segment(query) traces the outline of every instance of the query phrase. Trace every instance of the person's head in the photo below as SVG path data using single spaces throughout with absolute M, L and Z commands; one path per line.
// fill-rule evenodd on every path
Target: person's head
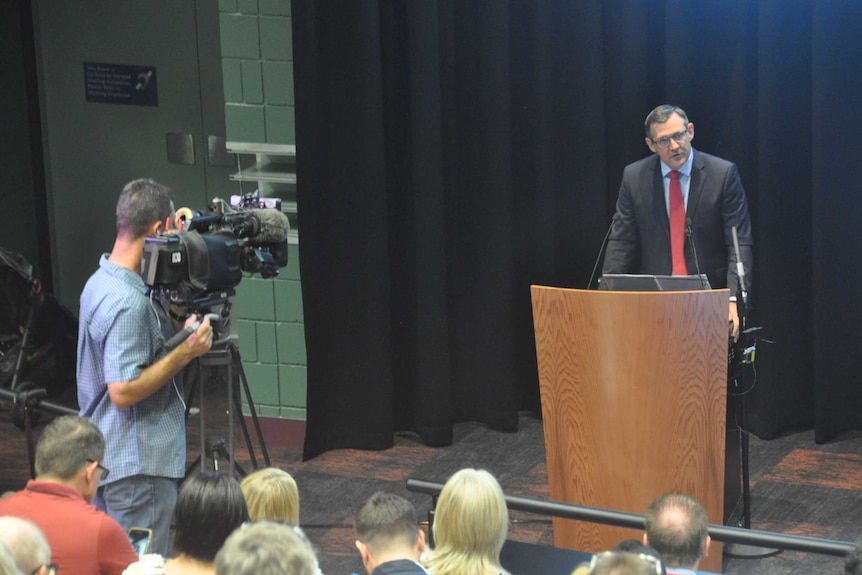
M 87 418 L 75 416 L 61 416 L 50 422 L 45 428 L 36 446 L 35 469 L 37 477 L 41 480 L 56 481 L 71 485 L 88 501 L 93 501 L 100 480 L 107 476 L 108 471 L 101 464 L 105 454 L 105 440 L 101 431 Z
M 457 573 L 461 575 L 482 574 L 489 572 L 502 572 L 499 561 L 500 552 L 508 532 L 508 512 L 503 491 L 495 478 L 486 470 L 462 469 L 454 474 L 444 485 L 437 502 L 433 529 L 435 548 L 429 555 L 428 562 L 429 570 L 438 575 L 448 575 Z
M 23 573 L 17 565 L 10 549 L 1 539 L 0 542 L 0 575 L 24 575 Z
M 650 555 L 638 554 L 622 551 L 609 551 L 594 555 L 590 565 L 589 575 L 659 575 L 663 572 L 660 560 Z
M 244 478 L 240 484 L 248 506 L 250 520 L 271 520 L 286 521 L 295 525 L 299 525 L 299 495 L 296 482 L 290 474 L 278 468 L 270 467 L 255 471 Z
M 235 478 L 214 473 L 205 473 L 191 477 L 184 482 L 178 496 L 174 514 L 175 533 L 174 544 L 175 551 L 199 560 L 211 562 L 230 534 L 248 519 L 247 506 L 238 482 Z
M 856 545 L 845 557 L 843 569 L 841 572 L 845 575 L 862 575 L 862 546 Z
M 617 552 L 622 552 L 631 553 L 640 556 L 644 556 L 653 558 L 661 562 L 661 555 L 656 549 L 640 540 L 634 539 L 627 539 L 619 542 L 612 551 Z M 665 575 L 666 571 L 663 562 L 660 571 L 660 575 Z
M 169 189 L 151 179 L 137 179 L 125 185 L 120 195 L 116 209 L 117 236 L 132 240 L 153 234 L 161 229 L 174 211 Z
M 379 563 L 399 559 L 407 559 L 417 562 L 424 548 L 424 532 L 419 528 L 415 509 L 412 503 L 398 495 L 377 491 L 360 509 L 356 515 L 354 525 L 357 546 L 369 575 Z
M 215 565 L 216 575 L 316 575 L 318 568 L 316 556 L 308 541 L 297 527 L 271 521 L 260 521 L 247 524 L 236 530 L 227 540 L 216 556 Z
M 689 121 L 685 112 L 680 107 L 669 105 L 662 105 L 657 107 L 649 113 L 645 121 L 646 143 L 650 150 L 658 155 L 661 161 L 673 169 L 679 169 L 688 159 L 691 153 L 691 141 L 694 136 L 694 125 Z
M 42 531 L 32 522 L 24 519 L 8 516 L 0 517 L 0 540 L 7 545 L 17 566 L 23 573 L 37 575 L 46 575 L 49 571 L 49 566 L 51 555 L 50 547 Z
M 691 497 L 682 493 L 669 493 L 659 497 L 649 505 L 645 518 L 645 531 L 644 542 L 655 548 L 660 554 L 666 566 L 690 569 L 696 569 L 701 559 L 707 555 L 710 539 L 708 532 L 708 517 L 703 507 Z

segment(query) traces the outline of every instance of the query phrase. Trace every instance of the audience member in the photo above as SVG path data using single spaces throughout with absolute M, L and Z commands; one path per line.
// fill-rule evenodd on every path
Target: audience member
M 500 564 L 500 553 L 508 532 L 508 512 L 503 491 L 495 478 L 486 470 L 462 469 L 454 474 L 444 485 L 437 502 L 433 529 L 435 548 L 427 553 L 427 557 L 423 562 L 428 571 L 434 575 L 509 575 Z
M 215 565 L 216 575 L 315 575 L 319 573 L 316 556 L 308 541 L 297 527 L 273 521 L 260 521 L 247 524 L 236 530 L 227 540 L 216 556 Z
M 179 574 L 215 574 L 214 562 L 216 555 L 231 533 L 248 520 L 247 508 L 239 483 L 235 478 L 214 473 L 204 473 L 187 479 L 179 493 L 174 513 L 174 525 L 175 533 L 173 545 L 174 557 L 167 560 L 158 554 L 145 555 L 141 560 L 129 566 L 123 575 L 157 575 L 162 573 Z
M 373 495 L 360 509 L 355 518 L 356 546 L 361 556 L 368 575 L 422 575 L 428 573 L 418 562 L 425 545 L 424 531 L 419 528 L 415 508 L 409 501 L 395 494 L 379 492 Z
M 659 552 L 669 574 L 689 574 L 696 571 L 702 558 L 707 556 L 710 542 L 707 513 L 697 501 L 684 493 L 669 493 L 659 497 L 649 505 L 645 518 L 645 528 L 644 543 L 651 545 Z
M 28 482 L 25 489 L 0 501 L 0 515 L 10 515 L 30 520 L 42 530 L 51 548 L 51 562 L 57 565 L 62 573 L 99 573 L 105 575 L 120 575 L 126 567 L 137 559 L 126 533 L 116 521 L 90 504 L 96 492 L 100 479 L 108 475 L 108 470 L 101 465 L 105 454 L 105 439 L 97 427 L 87 418 L 72 416 L 63 416 L 55 419 L 46 426 L 36 446 L 35 467 L 37 478 Z
M 590 565 L 589 575 L 659 575 L 662 571 L 661 561 L 654 556 L 620 551 L 608 551 L 594 555 Z
M 652 557 L 661 562 L 660 575 L 666 575 L 666 570 L 660 554 L 655 548 L 650 545 L 646 544 L 642 541 L 635 539 L 626 539 L 617 544 L 612 551 L 619 552 L 625 552 Z
M 0 539 L 0 575 L 24 575 L 18 567 L 15 561 L 11 551 L 5 543 Z
M 285 521 L 295 525 L 299 525 L 299 495 L 296 482 L 290 474 L 278 468 L 270 467 L 255 471 L 242 480 L 241 487 L 247 503 L 250 519 L 254 521 L 261 520 L 270 520 Z
M 842 573 L 844 575 L 862 575 L 862 546 L 857 545 L 846 555 Z
M 0 541 L 5 542 L 12 554 L 18 568 L 24 573 L 29 573 L 33 575 L 55 575 L 57 566 L 49 565 L 51 553 L 49 545 L 40 529 L 32 522 L 21 518 L 3 515 L 0 519 Z

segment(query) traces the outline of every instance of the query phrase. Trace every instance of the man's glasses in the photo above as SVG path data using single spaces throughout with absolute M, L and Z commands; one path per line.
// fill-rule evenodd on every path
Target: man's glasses
M 86 460 L 90 463 L 95 463 L 97 464 L 97 468 L 101 470 L 101 479 L 105 479 L 109 474 L 109 469 L 100 464 L 97 460 L 87 458 L 89 459 Z
M 620 556 L 633 556 L 648 564 L 651 570 L 657 575 L 664 575 L 665 572 L 660 559 L 652 555 L 641 553 L 634 553 L 615 551 L 606 551 L 593 555 L 590 564 L 591 572 L 598 562 L 605 559 L 609 559 Z
M 686 141 L 688 134 L 688 130 L 683 130 L 672 135 L 663 137 L 656 140 L 650 139 L 656 146 L 660 148 L 664 148 L 668 146 L 671 139 L 678 143 L 682 143 Z
M 45 564 L 46 572 L 47 575 L 57 575 L 59 569 L 58 565 L 54 564 Z M 35 569 L 31 575 L 37 575 L 43 566 L 40 565 L 39 567 Z

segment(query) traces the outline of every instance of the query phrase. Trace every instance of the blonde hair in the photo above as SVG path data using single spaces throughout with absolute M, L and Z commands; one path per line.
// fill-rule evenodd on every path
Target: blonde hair
M 241 488 L 246 500 L 249 516 L 252 521 L 269 520 L 286 521 L 295 525 L 299 525 L 299 495 L 296 482 L 290 474 L 280 469 L 270 467 L 253 472 L 242 480 Z
M 500 564 L 499 555 L 508 533 L 508 512 L 503 491 L 495 478 L 486 470 L 462 469 L 454 474 L 446 483 L 439 496 L 435 513 L 433 533 L 436 546 L 428 555 L 425 562 L 428 571 L 436 575 L 470 575 L 507 574 Z

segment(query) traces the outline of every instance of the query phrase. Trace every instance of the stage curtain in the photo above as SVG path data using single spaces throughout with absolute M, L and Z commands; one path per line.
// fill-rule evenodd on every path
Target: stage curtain
M 652 106 L 669 101 L 685 108 L 696 127 L 695 147 L 737 162 L 748 194 L 756 243 L 752 322 L 763 326 L 749 401 L 751 430 L 764 438 L 815 425 L 819 441 L 860 425 L 862 355 L 853 353 L 859 316 L 858 271 L 852 258 L 862 199 L 851 180 L 859 163 L 859 35 L 854 32 L 860 9 L 841 3 L 799 1 L 696 3 L 641 1 L 577 2 L 559 0 L 510 2 L 370 0 L 292 1 L 301 272 L 308 362 L 306 459 L 333 448 L 385 449 L 398 431 L 412 431 L 431 446 L 451 443 L 454 423 L 474 419 L 497 429 L 515 431 L 520 410 L 539 411 L 529 284 L 586 287 L 611 217 L 623 166 L 650 153 L 644 144 L 643 119 Z

